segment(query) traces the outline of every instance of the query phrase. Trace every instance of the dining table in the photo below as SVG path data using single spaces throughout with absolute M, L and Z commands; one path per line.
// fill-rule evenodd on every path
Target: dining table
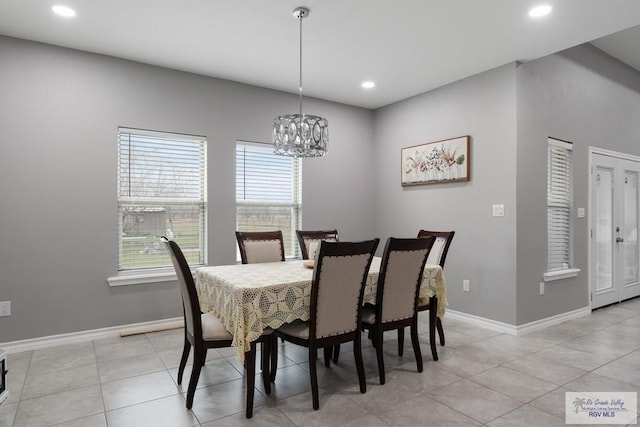
M 219 318 L 227 330 L 233 337 L 232 346 L 236 348 L 238 360 L 243 361 L 245 352 L 249 351 L 251 343 L 259 338 L 267 328 L 277 329 L 284 324 L 300 320 L 305 321 L 310 319 L 310 300 L 313 275 L 313 263 L 305 260 L 291 260 L 287 261 L 248 264 L 240 264 L 200 267 L 195 270 L 196 286 L 202 312 L 210 312 Z M 447 305 L 445 279 L 440 265 L 427 264 L 424 269 L 423 278 L 419 293 L 420 304 L 437 305 L 436 317 L 443 318 Z M 374 257 L 368 273 L 363 296 L 363 304 L 375 304 L 377 284 L 381 261 L 381 257 Z

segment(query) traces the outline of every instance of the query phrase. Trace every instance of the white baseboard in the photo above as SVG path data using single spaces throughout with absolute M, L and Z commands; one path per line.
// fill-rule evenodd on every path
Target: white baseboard
M 591 308 L 587 306 L 582 308 L 568 312 L 560 314 L 536 321 L 521 325 L 517 327 L 517 335 L 524 335 L 536 331 L 570 320 L 589 315 L 591 314 Z
M 104 328 L 36 338 L 10 342 L 0 343 L 0 348 L 6 350 L 10 353 L 15 353 L 24 351 L 40 349 L 60 345 L 69 344 L 119 336 L 122 334 L 143 333 L 147 331 L 167 329 L 175 328 L 183 326 L 183 317 L 175 318 L 110 327 Z
M 447 309 L 444 319 L 444 324 L 446 324 L 446 319 L 449 318 L 468 322 L 486 329 L 502 333 L 507 333 L 513 335 L 517 335 L 517 329 L 515 326 L 478 316 L 456 311 L 454 310 Z M 446 330 L 445 335 L 446 337 Z
M 570 320 L 591 314 L 591 310 L 588 306 L 583 308 L 542 319 L 522 325 L 516 326 L 501 322 L 465 313 L 447 309 L 445 318 L 448 317 L 458 320 L 466 321 L 487 329 L 516 336 L 524 335 L 542 329 Z
M 183 326 L 183 317 L 167 319 L 98 329 L 43 337 L 31 339 L 0 343 L 0 348 L 4 349 L 11 353 L 40 349 L 55 346 L 118 336 L 157 330 L 175 328 Z M 453 310 L 446 310 L 446 318 L 450 318 L 469 322 L 475 325 L 498 332 L 513 335 L 522 335 L 570 320 L 590 314 L 591 310 L 588 306 L 583 308 L 525 324 L 517 326 Z

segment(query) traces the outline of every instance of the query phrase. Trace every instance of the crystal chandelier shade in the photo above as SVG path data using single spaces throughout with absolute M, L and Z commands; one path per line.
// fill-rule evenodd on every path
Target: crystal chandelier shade
M 309 10 L 305 8 L 299 7 L 292 12 L 294 16 L 299 19 L 300 25 L 300 76 L 299 85 L 300 109 L 299 114 L 282 115 L 275 118 L 273 126 L 273 137 L 274 153 L 280 155 L 294 157 L 321 157 L 326 155 L 329 136 L 328 135 L 328 121 L 324 118 L 312 115 L 304 114 L 302 108 L 302 20 L 309 15 Z
M 273 137 L 274 147 L 274 153 L 282 155 L 296 157 L 320 157 L 325 155 L 327 150 L 328 134 L 328 121 L 320 116 L 295 114 L 280 116 L 274 119 Z

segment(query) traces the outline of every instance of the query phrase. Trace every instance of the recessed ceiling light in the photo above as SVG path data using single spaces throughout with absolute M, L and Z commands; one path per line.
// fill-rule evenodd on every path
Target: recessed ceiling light
M 370 89 L 374 87 L 375 87 L 375 82 L 371 81 L 366 81 L 362 83 L 361 86 L 366 89 Z
M 533 18 L 537 18 L 545 16 L 549 14 L 552 10 L 552 6 L 546 4 L 544 5 L 540 5 L 533 8 L 529 11 L 529 16 Z
M 60 16 L 67 17 L 74 17 L 77 13 L 72 9 L 66 6 L 62 5 L 53 5 L 52 8 L 53 12 Z

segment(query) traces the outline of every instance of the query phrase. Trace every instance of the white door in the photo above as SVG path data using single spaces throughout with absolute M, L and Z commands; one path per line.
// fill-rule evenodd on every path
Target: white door
M 599 154 L 592 153 L 592 176 L 591 188 L 592 194 L 591 217 L 591 275 L 592 309 L 640 295 L 640 255 L 638 234 L 640 189 L 640 162 Z

